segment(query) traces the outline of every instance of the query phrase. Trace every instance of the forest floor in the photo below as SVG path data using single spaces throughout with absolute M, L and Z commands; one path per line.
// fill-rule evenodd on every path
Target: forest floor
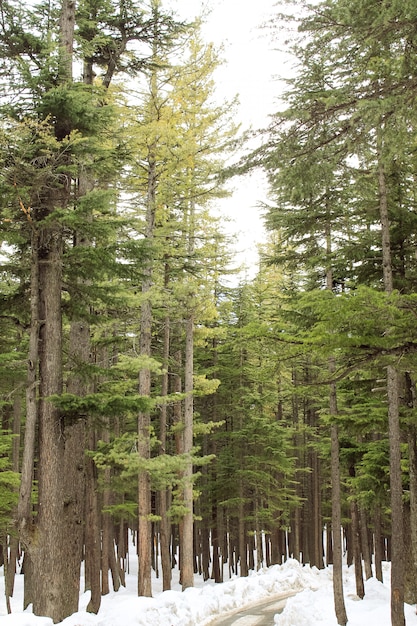
M 203 582 L 200 576 L 196 576 L 194 588 L 181 592 L 178 580 L 178 571 L 173 572 L 173 591 L 161 592 L 161 578 L 154 578 L 154 598 L 137 598 L 136 559 L 132 553 L 130 571 L 127 576 L 126 587 L 102 597 L 102 604 L 98 615 L 89 614 L 85 611 L 89 598 L 89 592 L 80 594 L 80 611 L 61 622 L 62 626 L 220 626 L 229 612 L 236 611 L 235 623 L 239 625 L 240 611 L 261 601 L 270 602 L 278 596 L 295 594 L 287 600 L 283 613 L 271 617 L 277 626 L 337 626 L 333 605 L 331 567 L 321 570 L 300 565 L 296 560 L 290 559 L 284 564 L 261 569 L 245 578 L 232 577 L 228 580 L 228 571 L 225 566 L 225 582 L 217 585 L 211 581 Z M 366 582 L 366 595 L 362 601 L 356 596 L 353 568 L 344 567 L 344 583 L 346 607 L 349 620 L 348 626 L 390 626 L 390 612 L 389 563 L 384 565 L 384 584 L 373 578 Z M 29 609 L 22 612 L 23 576 L 17 575 L 11 615 L 7 615 L 4 594 L 3 571 L 1 567 L 0 572 L 0 626 L 53 626 L 49 618 L 34 616 Z M 414 606 L 406 605 L 406 626 L 417 626 L 417 617 Z

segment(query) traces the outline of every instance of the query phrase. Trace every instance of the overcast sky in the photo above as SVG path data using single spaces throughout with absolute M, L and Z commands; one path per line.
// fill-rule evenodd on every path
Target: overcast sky
M 277 108 L 276 101 L 279 95 L 279 86 L 273 77 L 285 73 L 282 56 L 273 50 L 272 36 L 268 28 L 261 28 L 276 12 L 276 0 L 253 0 L 249 2 L 241 2 L 234 0 L 171 0 L 170 3 L 181 17 L 192 18 L 200 14 L 203 8 L 210 9 L 203 29 L 204 40 L 213 42 L 217 46 L 222 46 L 225 63 L 214 75 L 220 100 L 231 99 L 237 95 L 240 103 L 237 112 L 238 120 L 244 128 L 261 128 L 267 124 L 269 115 Z M 219 210 L 233 220 L 229 230 L 239 234 L 238 248 L 243 251 L 238 257 L 239 262 L 249 265 L 249 275 L 253 276 L 253 266 L 256 262 L 256 245 L 265 239 L 259 210 L 256 205 L 266 199 L 266 184 L 263 176 L 258 172 L 249 177 L 236 179 L 231 185 L 234 190 L 233 196 L 221 202 Z

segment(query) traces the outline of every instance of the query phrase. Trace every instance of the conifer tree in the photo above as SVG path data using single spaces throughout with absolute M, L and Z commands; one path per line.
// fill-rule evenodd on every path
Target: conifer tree
M 293 82 L 287 95 L 288 109 L 275 120 L 283 129 L 269 145 L 268 163 L 278 207 L 269 214 L 270 226 L 281 229 L 281 238 L 288 245 L 275 258 L 290 265 L 297 258 L 303 258 L 314 273 L 306 278 L 322 285 L 320 244 L 326 240 L 311 236 L 319 222 L 311 223 L 307 207 L 321 206 L 324 210 L 313 215 L 321 220 L 326 218 L 324 201 L 330 189 L 333 206 L 337 207 L 332 227 L 336 237 L 332 260 L 334 274 L 333 289 L 340 292 L 356 288 L 361 283 L 392 293 L 396 286 L 404 293 L 411 288 L 415 262 L 409 255 L 410 230 L 405 226 L 412 217 L 414 202 L 407 180 L 413 168 L 406 129 L 414 128 L 414 117 L 408 103 L 414 92 L 413 77 L 416 71 L 408 53 L 415 37 L 415 29 L 411 22 L 408 3 L 387 7 L 381 3 L 349 3 L 342 1 L 321 3 L 300 20 L 300 30 L 305 41 L 294 50 L 301 61 L 301 74 Z M 395 371 L 395 357 L 391 360 L 387 363 L 390 428 L 396 427 L 390 437 L 393 487 L 390 494 L 399 500 L 391 506 L 393 541 L 398 544 L 393 553 L 392 624 L 403 625 L 403 594 L 401 508 L 402 491 L 399 447 L 399 385 L 404 372 Z M 371 340 L 363 338 L 362 349 L 350 350 L 350 361 L 354 368 L 368 360 L 379 359 L 380 351 L 370 348 Z M 288 148 L 287 162 L 274 162 L 276 138 L 280 147 L 280 157 Z M 393 306 L 392 317 L 382 334 L 392 333 L 393 319 L 401 315 Z M 328 181 L 328 173 L 335 183 L 319 195 L 320 184 Z M 398 135 L 405 138 L 399 149 Z M 361 315 L 359 300 L 356 314 Z
M 8 2 L 2 6 L 2 43 L 4 50 L 4 90 L 3 109 L 11 121 L 4 126 L 4 143 L 10 141 L 14 146 L 3 183 L 9 190 L 2 210 L 6 219 L 20 225 L 18 249 L 30 241 L 31 297 L 27 414 L 19 512 L 21 539 L 26 549 L 26 602 L 34 601 L 34 613 L 50 615 L 56 622 L 77 609 L 82 527 L 82 493 L 77 491 L 75 477 L 83 473 L 82 458 L 84 447 L 82 423 L 85 416 L 57 400 L 63 393 L 63 349 L 66 338 L 63 334 L 62 311 L 65 302 L 73 325 L 70 340 L 71 367 L 76 366 L 66 389 L 72 396 L 86 393 L 76 380 L 89 352 L 88 324 L 90 311 L 75 302 L 85 290 L 92 257 L 99 256 L 98 216 L 109 203 L 109 193 L 98 193 L 93 184 L 103 179 L 110 157 L 115 171 L 115 145 L 108 141 L 105 130 L 115 110 L 107 105 L 105 92 L 114 74 L 126 66 L 135 71 L 141 68 L 141 60 L 129 50 L 133 42 L 146 41 L 154 22 L 131 5 L 122 20 L 112 21 L 113 6 L 91 8 L 86 2 L 75 16 L 75 3 L 64 2 L 60 8 L 36 6 L 27 10 Z M 36 526 L 32 523 L 31 495 L 35 452 L 38 456 L 39 496 Z M 73 78 L 74 38 L 84 63 L 84 81 Z M 88 245 L 71 256 L 69 241 L 73 233 L 78 243 L 83 239 Z M 174 21 L 166 16 L 160 35 L 166 38 L 175 26 Z M 104 70 L 102 80 L 92 85 L 92 66 Z M 12 95 L 21 89 L 26 96 L 15 107 Z M 101 290 L 90 284 L 89 305 Z M 68 459 L 67 472 L 59 471 L 61 459 Z M 39 423 L 39 442 L 35 439 L 37 419 Z M 64 296 L 64 285 L 70 296 L 69 302 Z M 74 280 L 73 270 L 78 270 L 78 278 Z M 37 532 L 43 539 L 35 541 Z

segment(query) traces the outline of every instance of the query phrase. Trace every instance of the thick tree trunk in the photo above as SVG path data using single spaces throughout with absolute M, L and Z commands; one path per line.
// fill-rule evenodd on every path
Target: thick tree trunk
M 26 417 L 19 498 L 18 505 L 18 519 L 21 542 L 25 548 L 30 537 L 29 533 L 32 522 L 32 504 L 31 499 L 32 493 L 36 437 L 36 429 L 38 418 L 38 405 L 37 396 L 39 349 L 39 331 L 40 327 L 39 308 L 39 240 L 38 231 L 33 227 L 31 235 L 31 277 L 30 302 L 31 324 L 30 328 L 26 396 Z M 25 576 L 25 587 L 30 577 Z M 33 602 L 30 598 L 29 603 Z
M 75 19 L 75 0 L 62 0 L 62 5 L 60 17 L 60 42 L 61 46 L 60 53 L 60 65 L 58 70 L 61 82 L 71 82 L 73 77 L 72 67 L 74 39 Z
M 54 622 L 60 621 L 78 609 L 78 604 L 74 607 L 73 598 L 68 589 L 62 558 L 64 551 L 64 543 L 68 540 L 63 531 L 65 527 L 65 499 L 63 470 L 64 446 L 64 432 L 62 420 L 59 410 L 50 402 L 49 397 L 62 392 L 62 334 L 61 305 L 62 239 L 60 226 L 44 228 L 41 234 L 39 250 L 40 322 L 39 376 L 40 380 L 39 393 L 39 442 L 38 487 L 39 498 L 36 534 L 31 540 L 29 549 L 33 570 L 33 609 L 35 614 L 52 617 Z
M 67 563 L 65 559 L 67 544 L 73 539 L 67 536 L 67 508 L 69 504 L 66 492 L 65 459 L 65 425 L 59 411 L 50 400 L 50 396 L 62 394 L 62 328 L 61 305 L 63 249 L 61 225 L 50 220 L 48 226 L 41 222 L 47 217 L 51 218 L 56 208 L 65 209 L 70 195 L 70 176 L 60 180 L 60 187 L 44 189 L 43 202 L 35 212 L 33 247 L 32 254 L 36 255 L 34 266 L 38 273 L 38 294 L 33 294 L 39 307 L 36 313 L 33 303 L 31 340 L 36 341 L 36 324 L 39 324 L 39 397 L 38 428 L 39 448 L 38 471 L 38 512 L 35 528 L 31 528 L 28 535 L 23 520 L 27 520 L 30 477 L 32 460 L 29 440 L 22 487 L 20 509 L 21 529 L 27 540 L 28 562 L 32 576 L 33 610 L 35 614 L 49 616 L 57 623 L 78 610 L 79 562 L 78 569 L 74 571 L 74 559 Z M 60 17 L 60 35 L 61 50 L 58 77 L 61 84 L 72 80 L 72 52 L 75 12 L 75 4 L 70 0 L 63 0 Z M 29 363 L 29 379 L 36 377 L 35 363 Z M 34 398 L 29 386 L 30 410 L 33 414 Z M 54 126 L 56 131 L 60 122 L 59 118 Z M 33 428 L 33 415 L 29 429 Z M 31 345 L 31 353 L 37 351 Z M 61 138 L 56 132 L 56 138 Z

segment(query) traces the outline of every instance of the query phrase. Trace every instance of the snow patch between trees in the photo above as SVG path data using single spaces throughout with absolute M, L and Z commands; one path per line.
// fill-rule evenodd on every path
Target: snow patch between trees
M 285 564 L 264 568 L 257 572 L 251 572 L 247 578 L 234 577 L 220 585 L 210 581 L 204 582 L 196 575 L 196 586 L 181 593 L 178 581 L 178 572 L 174 572 L 173 591 L 161 592 L 158 588 L 162 584 L 160 579 L 154 579 L 155 598 L 136 597 L 137 578 L 135 571 L 127 575 L 127 587 L 103 597 L 99 615 L 88 614 L 85 610 L 89 600 L 89 592 L 82 594 L 80 600 L 80 611 L 62 621 L 61 626 L 205 626 L 224 613 L 279 594 L 299 592 L 288 600 L 284 613 L 275 617 L 275 626 L 337 626 L 333 605 L 331 568 L 320 570 L 303 565 L 291 558 Z M 368 626 L 373 623 L 382 626 L 390 626 L 389 587 L 389 564 L 384 564 L 384 585 L 373 579 L 366 582 L 366 596 L 362 602 L 356 597 L 353 568 L 344 568 L 345 597 L 350 626 Z M 23 576 L 17 575 L 15 593 L 12 602 L 13 614 L 6 615 L 4 596 L 0 598 L 0 626 L 52 626 L 52 619 L 34 616 L 29 608 L 26 612 L 21 611 L 23 592 Z M 415 608 L 407 605 L 406 610 L 407 625 L 416 624 Z M 4 578 L 0 576 L 0 593 L 4 592 Z

